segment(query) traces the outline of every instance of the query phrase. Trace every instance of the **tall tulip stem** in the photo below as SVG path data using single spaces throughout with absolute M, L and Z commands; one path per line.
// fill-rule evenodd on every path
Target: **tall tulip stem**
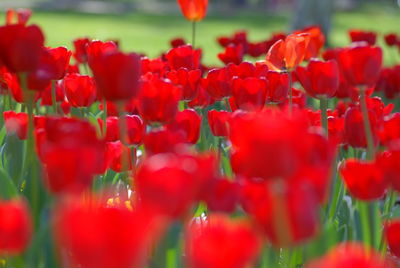
M 193 21 L 192 24 L 192 47 L 195 48 L 195 44 L 196 30 L 196 21 Z
M 373 138 L 370 120 L 368 113 L 367 101 L 366 100 L 366 88 L 360 88 L 360 96 L 361 112 L 362 110 L 364 129 L 365 133 L 367 142 L 367 159 L 370 160 L 374 159 L 375 151 Z
M 106 137 L 107 129 L 107 102 L 104 98 L 103 101 L 103 112 L 102 116 L 103 126 L 103 137 Z
M 328 128 L 327 111 L 327 106 L 328 102 L 327 98 L 323 97 L 322 96 L 319 100 L 320 102 L 321 118 L 321 122 L 322 126 L 325 131 L 325 135 L 328 136 Z

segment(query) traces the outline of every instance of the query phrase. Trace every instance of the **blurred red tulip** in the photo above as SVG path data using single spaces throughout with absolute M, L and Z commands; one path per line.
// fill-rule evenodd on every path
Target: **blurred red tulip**
M 216 171 L 216 164 L 215 157 L 211 155 L 197 155 L 164 153 L 151 156 L 144 160 L 138 170 L 137 174 L 134 178 L 134 184 L 141 204 L 156 210 L 165 215 L 174 218 L 179 218 L 185 215 L 197 199 L 204 185 L 208 185 L 209 181 L 214 178 Z
M 94 80 L 92 77 L 85 75 L 73 74 L 69 74 L 64 78 L 63 83 L 66 97 L 71 106 L 76 107 L 87 107 L 91 106 L 96 99 L 96 88 Z
M 186 134 L 181 131 L 175 131 L 167 129 L 157 129 L 147 133 L 144 138 L 144 145 L 146 152 L 146 154 L 151 155 L 162 153 L 176 152 L 180 148 L 187 142 Z
M 196 111 L 192 109 L 187 109 L 177 113 L 174 121 L 167 125 L 167 129 L 171 130 L 176 132 L 179 131 L 183 132 L 187 143 L 196 144 L 199 138 L 200 134 L 201 121 L 202 119 L 200 115 Z
M 385 34 L 384 38 L 387 45 L 391 47 L 396 45 L 397 44 L 399 40 L 398 36 L 394 33 L 390 33 L 386 35 Z
M 0 61 L 5 64 L 8 69 L 13 72 L 28 72 L 33 71 L 38 67 L 40 60 L 42 48 L 44 44 L 44 36 L 40 28 L 36 25 L 26 26 L 19 24 L 14 24 L 0 27 Z
M 345 242 L 340 244 L 339 244 L 328 253 L 324 256 L 316 260 L 309 262 L 304 266 L 307 268 L 334 268 L 353 267 L 376 268 L 394 268 L 397 266 L 388 259 L 375 250 L 371 249 L 364 245 L 360 243 L 354 242 Z
M 240 187 L 237 182 L 231 181 L 225 178 L 220 178 L 212 181 L 204 192 L 204 196 L 203 198 L 207 205 L 207 208 L 211 211 L 216 212 L 233 213 L 235 210 L 239 200 L 240 191 Z
M 367 44 L 372 46 L 375 45 L 377 36 L 376 32 L 372 32 L 360 30 L 355 30 L 355 29 L 349 31 L 349 37 L 350 35 L 351 42 L 361 42 L 363 41 L 369 43 Z
M 222 67 L 224 68 L 215 69 L 211 70 L 208 74 L 206 79 L 207 87 L 207 91 L 211 96 L 217 100 L 219 100 L 225 97 L 230 97 L 232 93 L 231 82 L 232 76 L 228 68 L 226 67 Z
M 193 49 L 191 45 L 184 45 L 179 47 L 170 49 L 165 56 L 168 62 L 169 67 L 173 70 L 177 70 L 181 68 L 185 68 L 189 70 L 199 69 L 200 65 L 201 51 L 200 49 Z
M 80 39 L 76 39 L 73 41 L 74 49 L 75 49 L 73 55 L 76 61 L 81 64 L 82 63 L 87 63 L 88 60 L 87 51 L 86 49 L 88 44 L 90 43 L 90 40 L 87 38 L 78 38 Z
M 185 242 L 185 250 L 187 258 L 187 263 L 188 267 L 195 268 L 242 268 L 251 267 L 261 250 L 261 242 L 256 231 L 247 221 L 239 219 L 230 219 L 229 217 L 217 214 L 210 214 L 206 220 L 199 219 L 200 222 L 193 221 L 187 228 Z
M 32 10 L 23 8 L 19 8 L 15 10 L 13 9 L 8 9 L 6 13 L 6 25 L 14 24 L 13 22 L 14 16 L 17 20 L 16 24 L 26 25 L 27 21 L 28 21 L 32 14 Z
M 359 107 L 352 107 L 347 110 L 345 114 L 344 125 L 344 137 L 346 142 L 353 147 L 358 148 L 367 148 L 367 143 L 364 128 L 363 118 L 362 113 Z M 373 137 L 376 143 L 377 142 L 377 138 L 378 120 L 375 112 L 371 108 L 368 112 L 369 118 L 371 125 Z
M 400 219 L 396 218 L 389 221 L 389 222 L 385 224 L 384 234 L 390 251 L 393 255 L 399 258 L 400 256 Z
M 144 267 L 147 258 L 150 245 L 157 241 L 165 224 L 161 218 L 151 212 L 140 209 L 133 211 L 124 206 L 124 204 L 110 206 L 106 204 L 106 200 L 102 200 L 98 197 L 88 196 L 85 199 L 81 198 L 59 202 L 57 206 L 54 210 L 53 223 L 53 230 L 56 243 L 60 252 L 60 260 L 64 267 L 72 266 L 74 267 L 97 268 L 108 268 L 117 267 L 121 268 Z
M 180 7 L 182 13 L 185 17 L 187 20 L 195 22 L 201 21 L 206 15 L 207 11 L 208 4 L 208 0 L 177 0 L 178 3 Z
M 383 197 L 386 192 L 389 185 L 382 172 L 376 162 L 368 162 L 362 161 L 355 159 L 347 159 L 345 163 L 341 166 L 340 171 L 347 188 L 352 196 L 361 200 L 368 201 L 378 200 Z
M 355 43 L 356 45 L 352 47 L 344 49 L 339 52 L 338 61 L 340 67 L 345 77 L 350 84 L 354 86 L 370 86 L 374 85 L 377 81 L 379 77 L 380 71 L 382 64 L 382 48 L 376 47 L 360 44 Z
M 289 85 L 289 78 L 287 73 L 284 73 L 272 71 L 268 71 L 267 76 L 268 82 L 267 99 L 269 102 L 280 103 L 284 102 L 288 99 Z
M 309 43 L 306 50 L 305 60 L 308 60 L 312 58 L 318 57 L 319 55 L 320 50 L 324 47 L 325 41 L 325 37 L 319 26 L 310 26 L 295 32 L 293 33 L 298 34 L 308 34 L 309 36 Z
M 16 135 L 20 138 L 18 139 L 24 140 L 27 138 L 28 126 L 28 114 L 24 113 L 17 113 L 13 111 L 4 111 L 3 114 L 6 130 L 8 135 L 18 134 Z
M 213 135 L 219 137 L 227 137 L 229 132 L 229 120 L 231 117 L 231 113 L 226 111 L 209 110 L 208 113 L 208 120 L 209 126 Z
M 200 69 L 192 70 L 188 70 L 184 68 L 181 68 L 177 70 L 173 70 L 167 73 L 167 78 L 171 80 L 175 85 L 180 85 L 183 89 L 183 94 L 182 99 L 188 101 L 192 100 L 197 96 L 201 79 L 202 74 Z
M 339 70 L 336 61 L 332 60 L 324 62 L 319 60 L 311 60 L 306 68 L 300 66 L 296 68 L 295 75 L 308 94 L 317 99 L 324 98 L 332 98 L 335 94 L 338 88 L 339 82 Z
M 243 47 L 242 45 L 228 45 L 223 53 L 219 53 L 218 56 L 219 59 L 225 64 L 233 63 L 234 64 L 239 64 L 242 62 L 244 54 Z
M 170 42 L 171 47 L 176 48 L 180 46 L 182 46 L 186 44 L 186 40 L 185 42 L 184 38 L 178 37 L 179 38 L 172 39 Z
M 144 79 L 142 83 L 141 89 L 139 93 L 138 100 L 138 106 L 139 112 L 141 116 L 145 122 L 154 123 L 167 123 L 173 121 L 178 110 L 178 104 L 182 94 L 182 90 L 178 87 L 167 81 L 168 80 L 161 79 L 156 76 L 149 76 Z
M 0 200 L 0 254 L 21 254 L 25 250 L 29 243 L 32 235 L 33 226 L 29 209 L 25 201 L 21 199 L 14 199 L 12 200 Z
M 101 61 L 101 57 L 108 53 L 110 53 L 117 52 L 118 48 L 117 44 L 112 41 L 104 42 L 97 40 L 95 40 L 87 43 L 85 48 L 88 64 L 91 68 L 97 68 L 95 67 L 97 63 L 95 63 L 96 59 Z
M 131 151 L 132 149 L 126 146 L 120 141 L 117 141 L 113 142 L 107 142 L 105 151 L 106 157 L 107 167 L 118 173 L 124 171 L 131 170 L 133 166 L 132 162 Z
M 93 66 L 91 66 L 99 95 L 110 101 L 126 101 L 136 96 L 140 88 L 139 80 L 141 72 L 140 69 L 140 56 L 134 53 L 126 54 L 121 52 L 115 51 L 114 52 L 106 53 L 98 58 L 93 62 Z

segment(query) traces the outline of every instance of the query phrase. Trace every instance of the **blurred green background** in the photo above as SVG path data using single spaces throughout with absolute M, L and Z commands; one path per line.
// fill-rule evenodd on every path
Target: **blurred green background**
M 181 37 L 191 40 L 191 24 L 184 19 L 180 13 L 175 0 L 138 0 L 134 1 L 124 0 L 93 1 L 83 0 L 24 1 L 12 0 L 0 0 L 0 8 L 5 11 L 9 7 L 32 7 L 35 11 L 31 21 L 40 25 L 44 29 L 48 46 L 58 46 L 63 45 L 71 48 L 73 39 L 80 37 L 87 37 L 104 40 L 111 39 L 119 40 L 122 49 L 146 54 L 153 58 L 169 48 L 169 42 L 172 38 Z M 203 49 L 203 54 L 206 64 L 220 64 L 216 56 L 222 50 L 215 41 L 218 35 L 229 35 L 238 30 L 247 30 L 250 41 L 260 41 L 266 39 L 274 32 L 284 31 L 288 32 L 299 20 L 307 23 L 311 15 L 303 15 L 299 5 L 309 5 L 313 7 L 313 1 L 324 1 L 333 5 L 329 14 L 322 14 L 325 19 L 329 17 L 330 45 L 335 46 L 342 46 L 349 43 L 348 30 L 354 28 L 377 31 L 382 34 L 393 32 L 399 33 L 400 18 L 399 14 L 400 10 L 396 1 L 380 0 L 371 1 L 321 0 L 278 1 L 264 0 L 257 1 L 235 0 L 209 0 L 210 4 L 208 17 L 198 24 L 197 39 L 197 45 Z M 392 51 L 385 54 L 388 63 L 394 62 L 394 59 L 400 60 L 400 56 Z M 378 43 L 383 44 L 381 34 Z M 318 10 L 312 11 L 321 17 Z M 4 21 L 4 11 L 0 17 Z

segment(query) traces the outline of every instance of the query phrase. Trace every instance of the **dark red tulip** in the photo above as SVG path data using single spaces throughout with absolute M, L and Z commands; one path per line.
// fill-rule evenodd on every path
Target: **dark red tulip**
M 307 268 L 323 268 L 321 267 L 330 268 L 357 267 L 372 268 L 394 268 L 396 267 L 389 259 L 382 255 L 378 252 L 360 243 L 356 242 L 346 242 L 339 244 L 334 248 L 327 254 L 319 259 L 309 262 L 304 266 Z
M 126 119 L 127 135 L 127 141 L 129 145 L 139 145 L 143 142 L 143 138 L 145 133 L 145 126 L 143 122 L 139 116 L 135 115 L 126 115 L 125 121 Z M 111 142 L 116 141 L 120 139 L 119 118 L 115 116 L 107 117 L 106 123 L 107 125 L 106 138 L 105 136 L 106 141 Z
M 206 79 L 207 83 L 207 91 L 211 96 L 217 100 L 219 100 L 225 97 L 227 97 L 231 96 L 232 92 L 231 84 L 230 80 L 232 79 L 232 75 L 227 67 L 223 67 L 225 68 L 214 69 L 209 72 Z
M 339 70 L 336 61 L 332 60 L 324 62 L 319 60 L 311 60 L 306 68 L 301 66 L 297 67 L 295 74 L 298 80 L 301 84 L 308 94 L 315 98 L 332 98 L 335 94 L 338 88 L 339 82 Z
M 231 113 L 224 111 L 223 111 L 212 110 L 208 111 L 208 120 L 209 126 L 213 135 L 219 137 L 227 137 L 229 132 L 229 120 L 231 117 Z
M 52 84 L 49 84 L 44 90 L 40 91 L 41 103 L 42 106 L 51 106 L 52 104 Z M 64 82 L 63 80 L 62 80 L 55 81 L 55 85 L 54 83 L 55 88 L 56 98 L 56 102 L 61 102 L 65 101 L 65 97 Z
M 398 37 L 395 33 L 391 33 L 386 35 L 385 34 L 384 38 L 387 45 L 391 47 L 394 46 L 398 43 Z
M 267 95 L 267 99 L 269 102 L 280 103 L 284 102 L 288 99 L 289 85 L 289 78 L 287 73 L 276 72 L 274 71 L 270 71 L 267 73 L 268 85 Z
M 260 109 L 264 107 L 266 101 L 268 85 L 268 81 L 263 78 L 252 78 L 251 77 L 244 79 L 236 78 L 232 80 L 232 91 L 235 102 L 239 109 L 247 110 Z
M 177 114 L 174 121 L 168 125 L 167 124 L 167 129 L 169 129 L 176 132 L 177 131 L 182 131 L 184 134 L 186 138 L 186 142 L 189 143 L 194 144 L 198 141 L 200 134 L 201 121 L 201 117 L 195 110 L 191 109 L 187 109 L 177 113 Z
M 151 244 L 156 242 L 165 224 L 163 221 L 150 211 L 146 211 L 143 209 L 132 211 L 122 204 L 110 205 L 99 197 L 85 196 L 85 198 L 77 198 L 70 200 L 59 202 L 53 212 L 53 231 L 57 247 L 60 252 L 62 266 L 69 266 L 91 268 L 104 268 L 117 267 L 122 268 L 143 267 L 147 258 L 148 250 Z
M 258 77 L 262 76 L 257 72 L 256 68 L 260 66 L 260 65 L 255 66 L 254 64 L 244 61 L 246 62 L 240 62 L 242 63 L 236 65 L 236 64 L 231 63 L 227 65 L 227 68 L 232 77 L 237 77 L 243 79 L 250 77 Z M 267 68 L 265 64 L 264 66 Z
M 14 24 L 0 27 L 0 61 L 4 63 L 9 70 L 13 72 L 28 72 L 33 71 L 38 67 L 41 55 L 42 48 L 44 44 L 44 36 L 40 28 L 36 25 L 26 26 L 19 24 Z
M 173 70 L 177 70 L 181 68 L 185 68 L 189 70 L 199 69 L 200 65 L 201 51 L 200 49 L 193 49 L 191 45 L 186 45 L 175 48 L 170 49 L 165 56 L 168 62 L 169 67 Z
M 261 182 L 249 181 L 244 183 L 242 191 L 242 204 L 244 208 L 263 230 L 265 234 L 275 247 L 286 247 L 300 244 L 312 238 L 317 234 L 318 228 L 318 206 L 317 199 L 315 195 L 305 182 L 295 183 L 277 178 L 275 180 Z
M 201 79 L 200 82 L 197 95 L 194 99 L 189 102 L 188 101 L 188 106 L 192 108 L 204 108 L 208 106 L 213 104 L 215 101 L 210 95 L 207 90 L 208 84 L 208 83 L 207 79 Z
M 219 53 L 218 56 L 219 59 L 225 64 L 233 63 L 234 64 L 239 64 L 242 62 L 244 54 L 243 47 L 242 45 L 228 45 L 223 53 Z
M 339 52 L 338 61 L 340 67 L 345 77 L 350 84 L 354 86 L 370 86 L 374 85 L 377 81 L 379 77 L 380 71 L 382 64 L 382 48 L 358 44 L 356 46 L 344 49 Z
M 167 123 L 173 121 L 178 110 L 178 104 L 182 94 L 182 90 L 178 87 L 167 81 L 168 80 L 161 79 L 156 76 L 150 76 L 145 79 L 142 83 L 141 89 L 138 98 L 138 104 L 139 112 L 144 121 L 151 123 Z
M 376 160 L 378 168 L 382 171 L 385 180 L 390 184 L 393 189 L 399 192 L 400 192 L 400 151 L 396 149 L 397 150 L 389 151 L 385 151 L 379 154 L 378 155 Z
M 115 52 L 119 49 L 116 43 L 112 41 L 104 42 L 97 40 L 96 40 L 88 43 L 87 42 L 86 48 L 86 52 L 88 64 L 91 68 L 95 68 L 96 62 L 95 64 L 96 59 L 101 61 L 101 57 L 106 54 Z
M 201 80 L 201 75 L 202 77 L 201 71 L 200 69 L 192 70 L 188 71 L 188 70 L 184 68 L 179 68 L 181 69 L 169 71 L 166 78 L 170 79 L 175 85 L 180 85 L 183 89 L 183 94 L 182 99 L 184 100 L 188 100 L 188 101 L 192 100 L 197 96 Z
M 141 72 L 140 69 L 140 56 L 134 53 L 126 54 L 116 51 L 114 52 L 107 53 L 98 58 L 93 62 L 93 66 L 91 66 L 99 95 L 110 101 L 126 101 L 136 96 L 139 90 L 139 80 Z
M 93 78 L 89 76 L 85 75 L 73 74 L 69 74 L 64 78 L 63 83 L 66 97 L 69 103 L 74 107 L 89 107 L 96 99 L 96 86 Z
M 81 39 L 76 39 L 73 41 L 74 49 L 75 49 L 73 55 L 75 59 L 78 63 L 87 63 L 88 60 L 87 51 L 86 49 L 88 44 L 90 43 L 90 40 L 87 38 L 79 38 Z
M 83 191 L 91 184 L 94 175 L 102 173 L 105 165 L 105 156 L 104 154 L 105 146 L 104 142 L 99 140 L 97 136 L 96 129 L 88 122 L 70 118 L 47 118 L 45 124 L 45 128 L 38 128 L 36 142 L 39 157 L 43 164 L 45 184 L 52 193 L 74 193 Z
M 390 251 L 394 256 L 399 257 L 400 257 L 400 219 L 396 218 L 392 220 L 385 224 L 385 230 L 384 234 Z
M 185 245 L 185 249 L 187 260 L 187 266 L 194 268 L 242 268 L 251 267 L 261 250 L 261 242 L 256 231 L 247 221 L 239 219 L 230 219 L 229 217 L 217 214 L 210 214 L 206 220 L 199 219 L 199 222 L 194 222 L 189 225 L 186 232 Z M 230 242 L 235 241 L 235 243 Z
M 28 124 L 28 115 L 25 113 L 17 113 L 13 111 L 4 111 L 3 114 L 7 134 L 11 135 L 16 134 L 20 138 L 18 139 L 24 140 L 27 138 Z
M 352 195 L 356 198 L 366 201 L 370 201 L 377 200 L 384 196 L 386 192 L 388 186 L 388 182 L 383 175 L 383 174 L 376 162 L 366 162 L 355 159 L 349 159 L 340 167 L 340 172 L 342 175 L 347 188 Z
M 372 32 L 360 30 L 350 30 L 349 33 L 349 37 L 350 35 L 351 42 L 361 42 L 363 41 L 369 43 L 367 44 L 372 46 L 375 45 L 377 36 L 376 32 Z
M 171 47 L 175 48 L 181 46 L 185 45 L 187 43 L 184 38 L 178 37 L 179 38 L 172 39 L 170 42 Z
M 184 145 L 187 141 L 186 134 L 181 131 L 175 131 L 167 129 L 156 129 L 146 134 L 144 138 L 144 146 L 147 154 L 152 155 L 160 153 L 164 153 L 175 152 Z
M 200 21 L 206 16 L 208 4 L 208 0 L 177 0 L 178 3 L 180 7 L 182 13 L 186 19 L 193 22 L 197 22 Z
M 33 227 L 30 213 L 27 205 L 25 201 L 21 199 L 14 199 L 12 200 L 0 200 L 0 254 L 21 254 L 25 250 L 29 243 L 31 238 L 32 232 Z
M 185 215 L 198 197 L 202 189 L 215 176 L 216 168 L 215 157 L 208 155 L 181 155 L 168 153 L 152 155 L 144 160 L 138 170 L 137 174 L 134 178 L 134 184 L 141 204 L 147 207 L 154 209 L 167 216 L 174 218 L 179 218 Z

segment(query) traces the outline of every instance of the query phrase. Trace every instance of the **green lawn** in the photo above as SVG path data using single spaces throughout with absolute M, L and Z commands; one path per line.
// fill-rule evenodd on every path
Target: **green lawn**
M 71 42 L 74 38 L 86 36 L 98 39 L 119 39 L 123 50 L 141 52 L 153 57 L 168 48 L 168 41 L 174 37 L 181 36 L 189 38 L 192 26 L 179 15 L 159 15 L 139 13 L 120 15 L 99 15 L 64 12 L 35 12 L 32 21 L 41 25 L 46 35 L 48 45 L 53 46 L 63 45 L 71 47 Z M 245 29 L 249 31 L 250 39 L 255 41 L 264 39 L 275 31 L 284 31 L 288 29 L 289 23 L 289 15 L 252 14 L 244 13 L 238 15 L 226 17 L 211 15 L 198 25 L 198 33 L 197 44 L 204 49 L 205 62 L 209 64 L 218 64 L 216 54 L 221 51 L 215 40 L 218 35 L 231 33 L 236 30 Z M 389 9 L 382 7 L 375 6 L 355 12 L 340 12 L 335 14 L 331 39 L 334 45 L 346 45 L 348 41 L 347 30 L 351 28 L 358 28 L 378 31 L 382 33 L 399 31 L 400 19 L 398 15 L 398 10 Z M 387 57 L 390 61 L 394 58 Z

